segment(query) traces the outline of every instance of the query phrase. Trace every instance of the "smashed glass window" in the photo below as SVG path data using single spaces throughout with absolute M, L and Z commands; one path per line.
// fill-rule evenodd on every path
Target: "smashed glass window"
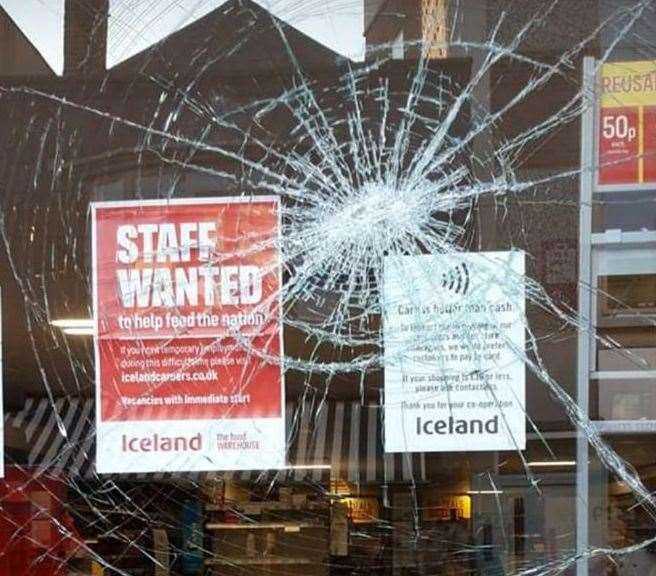
M 175 2 L 136 0 L 0 0 L 0 134 L 3 477 L 0 481 L 0 575 L 380 575 L 656 575 L 656 90 L 655 3 L 651 0 L 186 0 Z

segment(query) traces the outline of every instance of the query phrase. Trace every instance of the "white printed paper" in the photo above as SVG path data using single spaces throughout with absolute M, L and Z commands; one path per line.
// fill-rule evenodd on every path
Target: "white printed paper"
M 385 452 L 402 452 L 517 450 L 525 448 L 525 368 L 524 364 L 525 334 L 525 258 L 521 251 L 391 257 L 385 259 L 384 282 L 385 402 Z

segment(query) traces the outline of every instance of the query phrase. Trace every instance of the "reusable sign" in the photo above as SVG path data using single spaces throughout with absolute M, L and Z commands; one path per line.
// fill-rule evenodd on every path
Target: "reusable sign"
M 385 452 L 407 452 L 513 450 L 525 448 L 525 369 L 523 357 L 525 346 L 525 258 L 521 251 L 387 257 L 384 264 Z
M 598 185 L 635 185 L 656 184 L 656 60 L 644 61 L 610 63 L 602 65 L 600 77 L 600 107 L 598 131 L 599 174 Z
M 97 436 L 97 470 L 101 473 L 222 470 L 281 468 L 284 464 L 285 441 L 284 392 L 281 369 L 281 273 L 279 248 L 280 218 L 279 201 L 273 197 L 232 198 L 102 203 L 93 204 L 93 275 L 96 369 Z

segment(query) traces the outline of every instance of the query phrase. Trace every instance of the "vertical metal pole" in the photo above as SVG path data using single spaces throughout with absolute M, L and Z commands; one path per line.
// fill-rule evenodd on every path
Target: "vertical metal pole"
M 589 389 L 591 358 L 591 335 L 593 321 L 591 317 L 592 253 L 592 207 L 594 176 L 595 132 L 596 88 L 595 59 L 586 56 L 583 63 L 582 102 L 584 108 L 581 121 L 581 168 L 580 175 L 579 260 L 578 308 L 582 326 L 578 332 L 577 377 L 577 401 L 580 408 L 587 413 L 589 412 Z M 589 548 L 589 445 L 587 436 L 583 431 L 577 430 L 576 502 L 576 541 L 577 553 L 580 558 L 577 564 L 576 576 L 588 576 L 588 558 L 583 556 Z

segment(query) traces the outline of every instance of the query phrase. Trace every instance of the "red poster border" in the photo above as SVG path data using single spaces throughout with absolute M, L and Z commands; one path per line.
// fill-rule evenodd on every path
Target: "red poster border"
M 95 419 L 97 436 L 104 422 L 102 415 L 101 404 L 102 382 L 98 325 L 99 320 L 98 300 L 97 219 L 98 211 L 104 208 L 121 208 L 160 207 L 195 205 L 213 205 L 236 204 L 263 203 L 270 202 L 274 204 L 277 210 L 277 228 L 278 246 L 281 247 L 282 225 L 282 214 L 280 197 L 273 195 L 256 195 L 251 196 L 238 196 L 186 198 L 143 200 L 104 201 L 91 202 L 91 234 L 92 294 L 94 353 L 94 365 L 95 385 L 94 394 L 96 407 L 95 412 Z M 280 361 L 280 418 L 283 424 L 286 420 L 286 408 L 283 360 L 284 354 L 283 324 L 282 317 L 282 253 L 279 247 L 277 257 L 278 284 L 279 288 L 278 304 L 280 312 L 278 333 Z M 155 420 L 154 425 L 161 425 L 168 420 Z M 101 450 L 100 439 L 97 439 L 97 452 Z

